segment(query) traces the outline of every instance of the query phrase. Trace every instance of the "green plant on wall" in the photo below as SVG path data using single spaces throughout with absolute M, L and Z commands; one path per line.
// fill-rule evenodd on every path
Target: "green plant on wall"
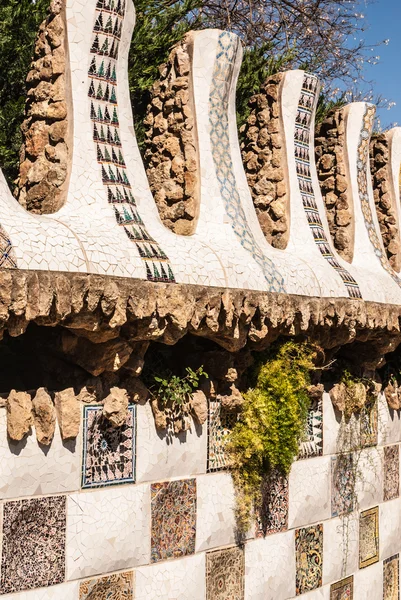
M 249 528 L 253 507 L 260 502 L 260 492 L 263 478 L 274 469 L 284 474 L 288 474 L 292 463 L 298 452 L 300 442 L 304 435 L 310 403 L 308 388 L 311 382 L 310 373 L 314 366 L 315 349 L 308 344 L 289 341 L 273 346 L 259 357 L 253 375 L 254 385 L 244 393 L 244 401 L 243 410 L 230 436 L 228 447 L 232 462 L 232 469 L 237 498 L 236 513 L 238 531 L 241 535 Z
M 154 379 L 155 384 L 151 389 L 152 394 L 158 398 L 163 405 L 171 405 L 181 407 L 187 403 L 190 395 L 199 388 L 200 380 L 201 377 L 209 378 L 201 366 L 195 371 L 189 367 L 186 368 L 186 374 L 183 378 L 168 371 L 162 377 L 154 375 Z

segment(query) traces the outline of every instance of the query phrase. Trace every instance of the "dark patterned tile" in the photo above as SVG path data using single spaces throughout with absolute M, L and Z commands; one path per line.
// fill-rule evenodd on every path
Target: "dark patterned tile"
M 400 482 L 399 463 L 399 446 L 398 444 L 391 446 L 384 447 L 384 484 L 383 495 L 385 501 L 394 499 L 399 497 L 399 486 Z
M 397 554 L 383 561 L 383 600 L 399 600 L 400 596 L 399 591 L 399 554 Z
M 359 523 L 359 567 L 362 568 L 366 567 L 379 561 L 379 511 L 377 507 L 361 512 Z
M 288 515 L 289 497 L 288 478 L 274 470 L 270 475 L 265 478 L 262 485 L 262 492 L 261 496 L 262 502 L 261 506 L 256 508 L 255 512 L 256 516 L 256 537 L 263 537 L 270 534 L 285 531 L 288 527 Z
M 92 579 L 82 582 L 79 589 L 79 600 L 133 600 L 133 594 L 134 576 L 133 572 L 125 572 Z
M 319 524 L 296 530 L 295 535 L 296 574 L 296 594 L 299 595 L 322 586 L 323 553 L 323 525 Z
M 136 432 L 136 406 L 130 406 L 125 424 L 121 427 L 115 428 L 102 416 L 102 407 L 96 406 L 84 406 L 83 446 L 82 488 L 91 488 L 126 483 L 133 483 L 135 479 L 135 454 Z
M 207 467 L 207 472 L 212 472 L 227 469 L 230 465 L 230 459 L 226 450 L 228 437 L 237 420 L 236 414 L 226 410 L 221 407 L 221 402 L 212 400 L 209 403 L 208 434 L 208 444 Z
M 364 447 L 376 446 L 378 442 L 378 405 L 377 398 L 371 398 L 362 409 L 360 417 L 360 430 L 361 446 Z
M 301 442 L 299 452 L 299 458 L 304 459 L 322 455 L 323 451 L 323 405 L 322 398 L 318 399 L 314 399 L 311 403 L 308 413 L 307 427 L 306 432 L 305 439 Z
M 332 485 L 331 508 L 332 517 L 340 516 L 352 512 L 355 507 L 355 494 L 356 472 L 354 465 L 354 459 L 352 454 L 344 454 L 336 457 L 332 457 L 331 464 L 331 477 Z
M 176 481 L 151 484 L 151 562 L 193 554 L 195 550 L 196 516 L 196 479 L 188 479 Z
M 63 583 L 65 575 L 66 498 L 61 496 L 6 502 L 3 508 L 3 533 L 0 594 L 4 594 Z
M 330 600 L 353 600 L 353 585 L 354 583 L 353 576 L 351 576 L 331 585 L 330 590 Z
M 244 580 L 245 568 L 244 551 L 236 547 L 210 552 L 206 554 L 206 600 L 244 600 Z

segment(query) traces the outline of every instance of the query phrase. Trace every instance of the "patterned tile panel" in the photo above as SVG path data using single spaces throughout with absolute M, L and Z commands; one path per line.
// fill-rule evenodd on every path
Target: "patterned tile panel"
M 0 226 L 0 268 L 17 268 L 17 261 L 14 249 L 11 241 L 7 233 L 1 224 Z
M 96 406 L 84 406 L 83 448 L 82 471 L 82 488 L 91 488 L 126 483 L 133 483 L 135 479 L 135 455 L 136 433 L 136 406 L 130 406 L 128 412 L 126 423 L 121 427 L 115 428 L 102 416 L 102 407 Z
M 364 568 L 379 561 L 379 512 L 378 507 L 376 507 L 365 511 L 360 514 L 359 529 L 359 568 Z
M 343 281 L 351 298 L 362 298 L 358 284 L 348 271 L 340 265 L 335 257 L 329 241 L 326 235 L 317 205 L 311 177 L 311 161 L 309 148 L 313 110 L 318 98 L 319 84 L 316 76 L 305 73 L 301 93 L 299 100 L 295 128 L 295 155 L 298 183 L 306 216 L 315 242 L 321 254 L 339 275 Z
M 369 148 L 370 138 L 372 133 L 376 110 L 375 105 L 367 104 L 364 115 L 362 127 L 359 140 L 357 155 L 357 172 L 358 192 L 365 224 L 368 234 L 369 239 L 382 266 L 397 284 L 401 287 L 401 279 L 392 268 L 389 263 L 381 241 L 376 231 L 369 199 L 368 188 L 368 174 L 367 170 L 369 162 Z
M 301 459 L 309 458 L 323 455 L 323 406 L 322 397 L 318 400 L 313 400 L 309 409 L 308 414 L 306 437 L 300 444 L 299 457 Z
M 275 471 L 264 479 L 262 486 L 262 504 L 260 508 L 255 510 L 256 520 L 256 537 L 264 537 L 271 534 L 286 531 L 288 526 L 289 492 L 288 478 Z
M 237 417 L 235 413 L 226 410 L 221 407 L 221 402 L 210 399 L 209 406 L 208 431 L 208 444 L 207 467 L 207 472 L 213 472 L 229 468 L 230 462 L 229 457 L 226 451 L 226 446 L 229 434 L 236 423 Z
M 98 0 L 91 49 L 92 56 L 88 73 L 89 77 L 90 118 L 93 124 L 93 138 L 107 200 L 111 206 L 118 224 L 135 246 L 144 263 L 148 280 L 155 281 L 174 282 L 175 278 L 168 258 L 155 240 L 150 236 L 139 213 L 130 182 L 128 178 L 119 129 L 119 114 L 117 96 L 117 63 L 126 4 L 126 0 L 118 0 L 112 3 L 105 0 Z
M 245 562 L 243 549 L 236 547 L 206 553 L 206 600 L 244 600 L 244 590 Z
M 151 484 L 151 562 L 189 555 L 194 553 L 195 549 L 196 519 L 196 479 L 191 479 Z
M 82 582 L 79 589 L 79 600 L 133 600 L 134 596 L 133 594 L 134 574 L 133 572 L 124 572 Z
M 396 444 L 392 446 L 388 446 L 384 448 L 384 484 L 383 495 L 384 501 L 391 500 L 399 497 L 400 474 L 399 469 L 399 445 Z
M 229 128 L 228 111 L 230 92 L 236 56 L 240 42 L 238 37 L 228 32 L 221 32 L 218 39 L 218 50 L 214 67 L 209 100 L 209 124 L 213 158 L 215 170 L 226 212 L 234 232 L 244 249 L 248 251 L 263 272 L 267 283 L 267 291 L 284 292 L 284 282 L 283 278 L 272 261 L 264 255 L 248 225 L 246 215 L 241 203 L 241 199 L 238 190 L 231 155 Z
M 296 595 L 299 595 L 322 586 L 323 552 L 323 525 L 320 524 L 303 528 L 296 530 L 295 535 L 296 571 Z
M 65 578 L 65 547 L 66 525 L 66 501 L 65 496 L 55 496 L 28 500 L 5 502 L 3 508 L 3 531 L 0 594 L 4 594 L 37 588 L 55 585 L 63 582 Z
M 354 582 L 353 575 L 331 585 L 330 590 L 330 600 L 353 600 L 353 588 Z
M 332 517 L 337 517 L 352 512 L 355 507 L 355 492 L 356 476 L 354 464 L 354 458 L 352 454 L 340 455 L 331 459 L 331 476 L 332 488 L 331 509 Z
M 360 419 L 360 429 L 361 447 L 367 447 L 376 446 L 378 443 L 378 402 L 376 397 L 367 402 L 361 412 Z
M 383 600 L 400 600 L 399 581 L 399 554 L 397 554 L 383 561 Z

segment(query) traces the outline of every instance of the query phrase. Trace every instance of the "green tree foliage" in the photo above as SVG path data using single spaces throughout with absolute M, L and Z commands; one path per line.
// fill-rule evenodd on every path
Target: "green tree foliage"
M 18 175 L 18 156 L 22 139 L 20 129 L 24 116 L 24 108 L 26 96 L 25 80 L 28 73 L 32 58 L 34 41 L 40 24 L 45 17 L 49 4 L 49 0 L 1 0 L 0 5 L 0 164 L 10 184 Z

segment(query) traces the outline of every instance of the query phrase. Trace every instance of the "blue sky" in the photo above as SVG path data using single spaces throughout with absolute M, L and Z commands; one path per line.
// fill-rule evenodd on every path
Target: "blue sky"
M 390 39 L 388 46 L 382 46 L 374 51 L 380 58 L 380 63 L 374 66 L 367 65 L 365 71 L 365 77 L 370 80 L 374 80 L 373 88 L 375 95 L 381 95 L 387 99 L 394 101 L 397 105 L 389 110 L 382 109 L 378 112 L 383 127 L 396 122 L 401 126 L 401 0 L 377 0 L 372 4 L 366 6 L 364 2 L 360 2 L 360 10 L 365 14 L 369 27 L 364 36 L 369 43 L 374 43 L 386 39 Z

